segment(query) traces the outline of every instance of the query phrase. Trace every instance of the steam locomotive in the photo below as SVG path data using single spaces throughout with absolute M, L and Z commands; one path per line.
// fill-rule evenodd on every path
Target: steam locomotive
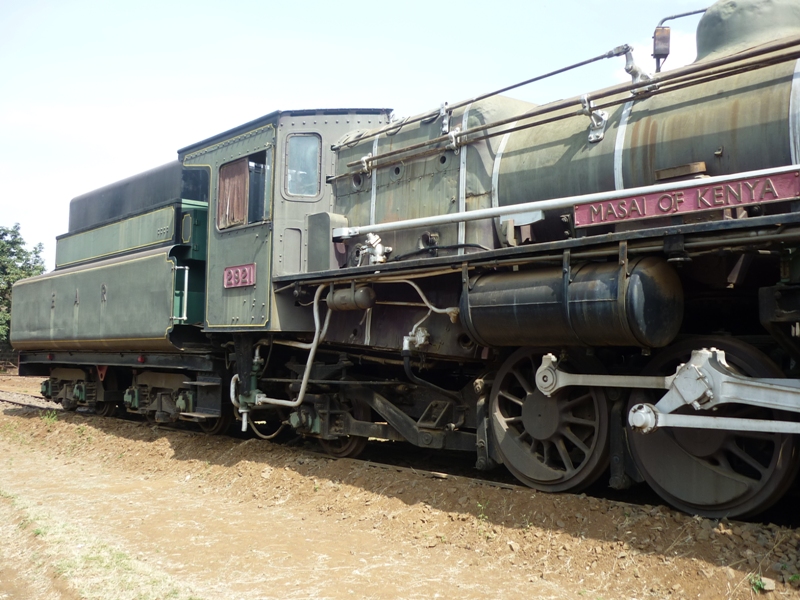
M 83 404 L 107 415 L 123 409 L 159 422 L 192 421 L 208 433 L 224 432 L 233 421 L 267 439 L 288 428 L 314 438 L 333 456 L 356 456 L 371 438 L 474 453 L 478 470 L 503 465 L 522 482 L 545 492 L 579 491 L 608 473 L 609 485 L 621 489 L 645 480 L 666 502 L 690 513 L 743 518 L 773 505 L 793 483 L 800 463 L 800 94 L 800 5 L 793 0 L 721 0 L 706 10 L 697 30 L 698 60 L 685 67 L 648 76 L 623 45 L 595 58 L 625 61 L 632 81 L 538 107 L 494 92 L 398 121 L 385 109 L 279 111 L 179 150 L 177 161 L 75 198 L 70 203 L 69 232 L 57 238 L 56 270 L 14 285 L 11 333 L 23 375 L 43 375 L 42 394 L 70 411 Z M 662 22 L 654 35 L 656 59 L 666 58 L 669 32 Z

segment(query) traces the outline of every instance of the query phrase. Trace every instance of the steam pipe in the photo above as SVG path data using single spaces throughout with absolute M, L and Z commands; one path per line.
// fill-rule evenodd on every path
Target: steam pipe
M 295 400 L 286 400 L 274 398 L 264 397 L 257 400 L 257 404 L 265 404 L 283 406 L 292 408 L 297 407 L 303 402 L 311 372 L 311 370 L 317 349 L 327 330 L 332 312 L 329 308 L 325 318 L 324 324 L 320 327 L 319 308 L 319 300 L 324 289 L 328 287 L 328 284 L 321 284 L 316 290 L 313 303 L 313 311 L 315 326 L 315 335 L 310 347 L 309 353 L 301 385 L 298 396 Z
M 682 13 L 670 16 L 664 18 L 658 23 L 657 27 L 662 27 L 665 22 L 667 21 L 694 15 L 704 13 L 708 10 L 705 8 L 689 12 Z
M 460 101 L 448 107 L 451 111 L 462 107 L 503 93 L 583 66 L 602 60 L 623 55 L 632 48 L 626 44 L 617 47 L 603 54 L 594 57 L 526 80 L 518 83 L 512 84 L 494 91 L 477 96 L 468 100 Z M 439 109 L 408 118 L 396 123 L 391 123 L 377 131 L 372 132 L 356 139 L 340 144 L 334 145 L 331 149 L 336 150 L 349 145 L 367 140 L 388 132 L 395 132 L 406 125 L 438 117 L 440 113 Z

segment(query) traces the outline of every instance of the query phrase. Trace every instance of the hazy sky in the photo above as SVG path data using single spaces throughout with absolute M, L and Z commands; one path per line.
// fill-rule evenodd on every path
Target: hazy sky
M 70 198 L 177 158 L 175 150 L 275 110 L 347 107 L 388 107 L 405 116 L 482 93 L 598 55 L 626 42 L 636 47 L 639 63 L 652 72 L 651 38 L 654 27 L 665 16 L 706 7 L 704 0 L 631 0 L 429 1 L 379 2 L 295 0 L 288 2 L 238 0 L 233 2 L 143 0 L 122 3 L 87 0 L 0 0 L 0 226 L 20 225 L 28 245 L 43 242 L 48 270 L 54 267 L 55 236 L 66 232 Z M 540 103 L 591 91 L 627 79 L 620 57 L 514 91 L 508 95 Z M 699 16 L 672 22 L 672 54 L 664 69 L 691 62 L 695 55 L 694 32 Z

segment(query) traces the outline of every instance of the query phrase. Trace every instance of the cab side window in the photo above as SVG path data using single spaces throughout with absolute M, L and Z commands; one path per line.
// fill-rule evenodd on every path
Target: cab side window
M 217 211 L 217 221 L 219 229 L 223 229 L 244 224 L 249 190 L 249 178 L 248 161 L 246 157 L 221 166 L 219 172 L 219 183 Z
M 272 147 L 264 150 L 222 165 L 219 169 L 217 205 L 217 225 L 219 230 L 260 222 L 268 219 L 271 194 Z
M 321 138 L 314 134 L 294 134 L 287 137 L 286 148 L 286 159 L 285 190 L 288 195 L 309 198 L 316 197 L 320 190 L 320 180 Z

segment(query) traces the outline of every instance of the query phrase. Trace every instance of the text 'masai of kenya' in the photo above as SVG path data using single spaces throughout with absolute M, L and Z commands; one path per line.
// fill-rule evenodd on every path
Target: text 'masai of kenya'
M 795 171 L 765 177 L 737 179 L 711 186 L 702 184 L 700 179 L 697 186 L 669 192 L 660 192 L 605 201 L 582 204 L 574 206 L 574 222 L 576 227 L 584 227 L 704 211 L 723 209 L 797 198 L 800 194 L 800 173 Z

